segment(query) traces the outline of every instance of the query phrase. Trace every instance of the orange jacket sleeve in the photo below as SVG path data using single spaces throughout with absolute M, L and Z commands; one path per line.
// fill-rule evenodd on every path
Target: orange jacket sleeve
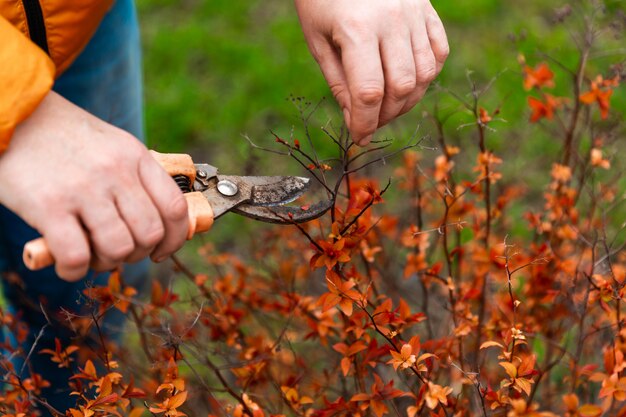
M 31 114 L 51 89 L 54 81 L 55 73 L 55 67 L 53 62 L 45 53 L 5 19 L 0 16 L 0 153 L 4 152 L 8 146 L 16 126 Z

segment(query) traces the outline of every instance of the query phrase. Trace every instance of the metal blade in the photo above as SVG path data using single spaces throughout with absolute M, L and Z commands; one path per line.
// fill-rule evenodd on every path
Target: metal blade
M 226 180 L 236 184 L 240 190 L 246 189 L 250 189 L 250 197 L 245 203 L 251 205 L 269 207 L 277 206 L 287 204 L 294 201 L 306 192 L 310 184 L 310 179 L 305 177 L 287 176 L 227 176 L 217 175 L 218 181 Z
M 284 224 L 303 223 L 318 218 L 331 208 L 333 204 L 333 200 L 326 200 L 317 203 L 305 209 L 295 206 L 285 206 L 269 207 L 255 206 L 247 204 L 243 204 L 232 210 L 232 212 L 261 221 L 271 223 Z
M 219 175 L 217 168 L 208 164 L 195 164 L 197 172 L 196 180 L 192 190 L 204 192 L 213 185 L 218 187 L 221 181 L 227 182 L 234 186 L 234 194 L 211 193 L 213 199 L 219 199 L 220 194 L 225 197 L 229 204 L 237 205 L 244 202 L 248 204 L 262 206 L 271 206 L 284 205 L 297 199 L 307 190 L 310 184 L 310 178 L 291 176 L 251 176 Z
M 278 207 L 296 200 L 309 188 L 310 180 L 304 177 L 282 176 L 266 177 L 252 176 L 246 177 L 217 175 L 207 182 L 207 187 L 202 193 L 210 203 L 214 212 L 215 219 L 241 205 L 261 208 Z M 280 218 L 270 212 L 265 213 L 259 211 L 255 213 L 255 218 L 260 219 L 267 215 L 271 217 L 271 221 L 280 222 Z

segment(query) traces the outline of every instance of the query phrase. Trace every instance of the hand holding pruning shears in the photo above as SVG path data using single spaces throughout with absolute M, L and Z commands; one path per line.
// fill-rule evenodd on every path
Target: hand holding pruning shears
M 220 175 L 217 168 L 208 164 L 194 164 L 190 156 L 185 154 L 162 154 L 151 151 L 153 157 L 174 180 L 184 194 L 187 203 L 189 218 L 189 227 L 186 239 L 191 239 L 195 233 L 209 231 L 215 219 L 230 211 L 259 221 L 282 224 L 302 223 L 319 217 L 331 207 L 333 200 L 324 200 L 305 209 L 295 206 L 284 206 L 298 198 L 309 188 L 309 178 L 288 176 L 235 176 Z M 23 255 L 25 265 L 34 271 L 54 264 L 54 259 L 43 237 L 26 244 Z
M 204 164 L 195 165 L 187 155 L 162 155 L 150 152 L 133 136 L 98 119 L 54 93 L 50 93 L 34 114 L 18 127 L 12 145 L 0 159 L 0 200 L 42 233 L 44 238 L 28 245 L 24 254 L 26 264 L 33 268 L 39 268 L 55 263 L 58 276 L 70 281 L 82 278 L 89 267 L 102 271 L 114 269 L 120 263 L 137 261 L 149 255 L 158 262 L 178 250 L 192 233 L 207 230 L 215 219 L 230 210 L 259 220 L 286 223 L 305 221 L 321 214 L 330 206 L 327 202 L 307 210 L 280 206 L 296 199 L 309 187 L 308 179 L 295 177 L 252 177 L 220 176 L 214 167 Z

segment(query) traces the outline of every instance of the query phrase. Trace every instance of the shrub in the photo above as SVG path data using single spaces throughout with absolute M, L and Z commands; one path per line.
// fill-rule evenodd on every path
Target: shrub
M 623 148 L 624 116 L 611 109 L 611 98 L 625 73 L 620 62 L 598 74 L 589 72 L 588 62 L 599 33 L 590 18 L 578 37 L 580 54 L 575 69 L 545 53 L 540 60 L 520 57 L 520 89 L 526 90 L 530 124 L 541 126 L 558 146 L 558 152 L 541 156 L 542 166 L 534 173 L 507 169 L 508 160 L 490 148 L 491 137 L 515 137 L 515 132 L 507 132 L 500 108 L 489 105 L 493 80 L 481 86 L 470 77 L 470 91 L 467 95 L 440 87 L 432 110 L 424 113 L 433 134 L 410 139 L 405 146 L 381 139 L 365 150 L 353 146 L 345 130 L 328 126 L 322 130 L 337 147 L 336 158 L 319 159 L 309 132 L 309 122 L 317 107 L 294 98 L 306 128 L 300 139 L 275 135 L 277 150 L 303 166 L 335 204 L 327 217 L 304 225 L 264 228 L 247 250 L 219 252 L 209 243 L 197 252 L 203 264 L 191 267 L 174 257 L 177 282 L 153 282 L 149 301 L 137 297 L 118 272 L 112 274 L 107 287 L 89 289 L 83 295 L 94 307 L 91 315 L 65 317 L 79 340 L 98 330 L 98 322 L 114 308 L 127 314 L 131 343 L 117 347 L 98 334 L 98 348 L 86 351 L 75 345 L 42 351 L 61 367 L 74 367 L 75 408 L 50 412 L 68 416 L 142 415 L 331 416 L 570 416 L 626 415 L 626 331 L 622 299 L 626 280 L 624 187 L 618 155 Z M 0 407 L 5 416 L 33 415 L 33 407 L 44 403 L 39 390 L 47 384 L 35 374 L 23 379 L 9 359 L 32 355 L 7 340 L 0 363 L 6 372 Z M 2 323 L 19 337 L 26 332 L 17 318 L 3 311 Z M 450 134 L 447 124 L 461 111 L 471 120 Z M 384 176 L 394 160 L 391 182 Z

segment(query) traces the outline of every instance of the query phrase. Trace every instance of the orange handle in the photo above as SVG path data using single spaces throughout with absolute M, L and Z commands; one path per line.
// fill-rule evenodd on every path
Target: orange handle
M 187 177 L 193 185 L 196 175 L 196 168 L 190 155 L 186 154 L 165 154 L 150 150 L 152 156 L 170 176 L 183 175 Z
M 213 223 L 214 216 L 212 208 L 206 198 L 199 192 L 193 192 L 184 194 L 187 200 L 189 216 L 189 229 L 187 239 L 191 239 L 195 233 L 204 232 L 209 230 Z M 196 168 L 190 155 L 186 154 L 165 154 L 150 150 L 152 156 L 163 168 L 170 176 L 183 175 L 187 177 L 193 185 L 196 175 Z
M 26 243 L 23 250 L 23 261 L 27 268 L 34 271 L 39 270 L 54 264 L 54 260 L 44 238 L 40 237 Z
M 211 227 L 214 221 L 214 214 L 210 204 L 204 195 L 200 192 L 192 192 L 184 194 L 187 201 L 189 217 L 189 227 L 187 237 L 188 240 L 192 238 L 194 234 L 208 231 Z

